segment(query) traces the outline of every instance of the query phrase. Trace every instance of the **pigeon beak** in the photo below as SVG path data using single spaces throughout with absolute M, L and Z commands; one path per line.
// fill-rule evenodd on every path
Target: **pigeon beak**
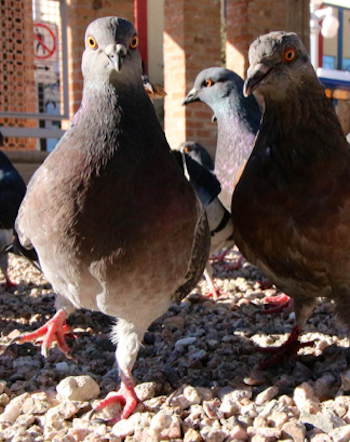
M 187 95 L 184 100 L 183 99 L 182 105 L 186 105 L 192 102 L 200 101 L 198 97 L 199 90 L 198 92 L 194 87 Z
M 144 79 L 143 83 L 145 91 L 148 93 L 146 94 L 152 95 L 154 94 L 154 90 L 152 84 L 151 85 L 150 81 Z
M 111 44 L 106 47 L 105 52 L 107 56 L 112 63 L 115 69 L 119 74 L 121 70 L 122 69 L 123 61 L 127 53 L 127 50 L 125 46 L 121 44 L 113 45 L 115 44 Z
M 271 70 L 269 67 L 261 63 L 260 63 L 253 67 L 250 67 L 247 72 L 247 78 L 244 84 L 243 93 L 245 97 L 248 97 L 258 86 Z

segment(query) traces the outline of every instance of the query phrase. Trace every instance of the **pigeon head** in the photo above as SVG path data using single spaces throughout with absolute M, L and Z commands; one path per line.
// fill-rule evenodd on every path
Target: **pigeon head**
M 312 79 L 317 78 L 310 61 L 309 56 L 303 44 L 299 38 L 295 33 L 277 32 L 271 32 L 256 39 L 251 45 L 249 49 L 249 61 L 250 65 L 247 74 L 247 78 L 244 85 L 244 95 L 247 96 L 258 89 L 265 99 L 272 98 L 279 100 L 285 100 L 287 89 L 296 88 L 302 85 L 305 79 Z
M 231 95 L 233 96 L 237 95 L 243 97 L 243 85 L 244 83 L 242 78 L 232 71 L 224 68 L 214 67 L 203 70 L 199 73 L 195 80 L 193 87 L 187 95 L 183 102 L 183 106 L 193 102 L 200 101 L 208 105 L 214 110 L 216 106 L 222 99 Z M 233 91 L 237 93 L 232 94 Z
M 140 54 L 137 48 L 138 44 L 138 37 L 135 29 L 133 25 L 125 19 L 111 16 L 97 19 L 88 26 L 85 33 L 85 48 L 82 59 L 82 71 L 85 81 L 90 81 L 110 83 L 126 82 L 136 77 L 141 81 L 142 69 L 142 63 Z

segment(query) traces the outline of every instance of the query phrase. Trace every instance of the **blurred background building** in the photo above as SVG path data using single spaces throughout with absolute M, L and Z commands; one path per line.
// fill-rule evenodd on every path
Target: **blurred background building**
M 2 135 L 2 147 L 20 168 L 26 179 L 48 153 L 53 150 L 80 104 L 83 83 L 80 69 L 81 57 L 84 47 L 84 33 L 88 24 L 96 18 L 109 15 L 123 16 L 134 23 L 140 36 L 140 50 L 146 72 L 153 83 L 163 86 L 167 94 L 164 99 L 156 99 L 154 104 L 170 145 L 174 147 L 186 140 L 201 142 L 214 156 L 216 141 L 216 124 L 211 121 L 211 113 L 208 107 L 199 103 L 185 108 L 180 104 L 191 87 L 196 76 L 202 69 L 213 66 L 226 66 L 244 77 L 247 67 L 247 53 L 250 43 L 259 35 L 274 30 L 297 31 L 307 48 L 311 48 L 315 68 L 319 68 L 319 74 L 327 89 L 327 93 L 334 101 L 345 133 L 350 132 L 350 81 L 347 73 L 350 69 L 350 0 L 311 0 L 284 0 L 196 0 L 2 0 L 0 6 L 2 57 L 0 83 L 0 131 Z M 333 16 L 338 24 L 334 36 L 334 23 Z

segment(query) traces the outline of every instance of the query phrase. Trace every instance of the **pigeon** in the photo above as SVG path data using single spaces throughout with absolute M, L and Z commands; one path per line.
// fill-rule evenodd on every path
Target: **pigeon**
M 335 310 L 345 323 L 349 323 L 348 310 L 350 295 L 350 147 L 343 132 L 331 101 L 326 97 L 324 88 L 319 81 L 310 61 L 308 54 L 297 34 L 280 31 L 263 35 L 253 42 L 249 50 L 249 67 L 243 91 L 247 96 L 258 91 L 264 96 L 265 108 L 260 130 L 257 136 L 253 150 L 234 192 L 232 203 L 232 212 L 234 227 L 234 239 L 244 257 L 260 268 L 277 287 L 294 299 L 296 324 L 286 344 L 298 346 L 298 338 L 302 329 L 313 310 L 317 297 L 327 297 L 335 300 Z
M 144 85 L 145 90 L 152 102 L 155 99 L 162 98 L 166 96 L 167 95 L 163 87 L 159 85 L 152 83 L 147 75 L 142 75 L 142 78 Z
M 223 189 L 218 197 L 226 209 L 230 212 L 232 197 L 235 185 L 246 162 L 252 151 L 255 137 L 260 125 L 261 113 L 258 103 L 252 95 L 246 99 L 243 95 L 243 79 L 232 71 L 224 68 L 214 67 L 201 71 L 195 79 L 193 87 L 187 95 L 183 102 L 184 106 L 197 101 L 205 102 L 213 111 L 218 127 L 218 135 L 215 162 L 215 173 Z
M 71 356 L 64 338 L 67 331 L 66 319 L 74 308 L 84 308 L 102 312 L 118 320 L 112 328 L 111 340 L 117 345 L 116 355 L 121 381 L 120 391 L 112 392 L 94 407 L 97 412 L 112 404 L 119 403 L 123 406 L 121 414 L 113 418 L 112 422 L 130 416 L 138 402 L 131 373 L 142 339 L 150 324 L 167 310 L 173 301 L 179 301 L 190 292 L 202 275 L 208 256 L 210 244 L 210 233 L 204 209 L 175 161 L 143 85 L 141 59 L 138 49 L 138 37 L 134 26 L 124 18 L 104 17 L 91 22 L 85 33 L 85 48 L 82 59 L 82 70 L 84 81 L 82 102 L 68 129 L 54 150 L 31 179 L 16 221 L 16 229 L 22 246 L 36 250 L 42 270 L 58 295 L 55 316 L 38 331 L 22 336 L 18 343 L 43 336 L 42 353 L 46 355 L 54 339 L 65 353 Z
M 204 206 L 206 212 L 211 235 L 210 257 L 223 248 L 230 249 L 233 244 L 232 233 L 233 235 L 233 226 L 230 213 L 224 207 L 217 197 L 221 190 L 221 186 L 214 173 L 214 164 L 207 150 L 198 143 L 188 141 L 183 143 L 173 152 L 178 162 L 196 193 Z M 212 265 L 208 259 L 204 272 L 204 276 L 210 287 L 210 292 L 208 296 L 217 301 L 220 293 L 212 278 L 213 270 Z
M 0 267 L 6 281 L 5 286 L 6 289 L 16 286 L 10 279 L 8 275 L 8 253 L 13 242 L 13 230 L 15 221 L 19 207 L 26 193 L 26 186 L 22 178 L 9 159 L 1 150 L 0 153 Z

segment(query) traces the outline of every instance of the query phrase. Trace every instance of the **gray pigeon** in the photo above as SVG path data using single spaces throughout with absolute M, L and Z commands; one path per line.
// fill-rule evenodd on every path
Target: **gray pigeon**
M 235 190 L 232 205 L 235 241 L 243 255 L 251 262 L 260 268 L 276 286 L 295 300 L 296 325 L 287 345 L 294 343 L 298 349 L 297 337 L 312 311 L 317 297 L 328 297 L 335 300 L 335 308 L 339 317 L 349 325 L 350 274 L 350 147 L 344 135 L 331 101 L 326 97 L 324 88 L 319 81 L 311 64 L 307 51 L 295 33 L 273 32 L 257 39 L 249 48 L 249 66 L 245 88 L 246 96 L 257 90 L 264 96 L 265 111 L 254 148 Z
M 231 211 L 231 201 L 235 185 L 253 148 L 254 140 L 260 124 L 261 114 L 258 104 L 253 96 L 247 98 L 243 97 L 243 79 L 231 70 L 217 67 L 213 67 L 200 72 L 196 78 L 193 87 L 184 100 L 183 105 L 198 101 L 205 103 L 213 110 L 218 126 L 218 136 L 214 171 L 223 189 L 219 197 L 226 210 Z
M 227 211 L 218 198 L 221 188 L 220 184 L 214 173 L 214 164 L 209 154 L 205 148 L 199 144 L 194 142 L 184 142 L 173 152 L 179 164 L 183 169 L 185 174 L 201 201 L 205 209 L 211 234 L 211 238 L 210 257 L 223 248 L 230 249 L 233 244 L 233 225 L 230 213 Z M 216 300 L 219 298 L 220 293 L 214 282 L 212 277 L 213 269 L 209 259 L 204 272 L 204 275 L 211 289 L 209 296 Z
M 12 288 L 15 284 L 10 279 L 8 275 L 8 252 L 13 240 L 13 229 L 18 210 L 26 192 L 26 186 L 22 178 L 12 164 L 8 157 L 0 150 L 0 267 L 5 278 L 5 289 Z
M 141 58 L 137 48 L 138 39 L 134 26 L 123 18 L 105 17 L 96 20 L 89 25 L 85 34 L 85 49 L 82 60 L 84 83 L 82 103 L 65 135 L 30 181 L 27 194 L 19 212 L 16 227 L 22 246 L 36 249 L 42 270 L 59 296 L 56 303 L 57 313 L 40 331 L 23 337 L 20 343 L 45 334 L 42 351 L 46 355 L 54 337 L 68 356 L 70 351 L 64 340 L 66 329 L 65 321 L 72 309 L 81 307 L 99 311 L 119 319 L 112 332 L 112 341 L 117 344 L 116 356 L 121 378 L 121 388 L 95 406 L 98 411 L 112 403 L 119 402 L 124 406 L 121 417 L 126 418 L 131 414 L 137 403 L 131 372 L 144 334 L 151 323 L 166 311 L 173 301 L 182 299 L 195 285 L 203 272 L 208 256 L 210 239 L 209 230 L 204 209 L 174 159 L 141 80 Z

